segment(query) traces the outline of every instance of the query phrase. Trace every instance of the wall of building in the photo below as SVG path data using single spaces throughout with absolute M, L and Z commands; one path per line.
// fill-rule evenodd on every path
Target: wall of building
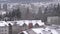
M 0 34 L 9 34 L 9 31 L 8 26 L 0 26 Z
M 60 17 L 56 16 L 51 16 L 53 17 L 48 17 L 47 20 L 48 24 L 60 24 Z

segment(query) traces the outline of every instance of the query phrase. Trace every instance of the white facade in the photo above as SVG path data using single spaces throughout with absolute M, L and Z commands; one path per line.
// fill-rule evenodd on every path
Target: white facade
M 0 26 L 0 34 L 9 34 L 8 26 Z
M 8 26 L 6 22 L 2 21 L 0 21 L 0 34 L 8 34 L 9 32 Z
M 59 21 L 60 23 L 60 17 L 56 16 L 52 16 L 54 17 L 48 17 L 47 20 L 48 24 L 60 24 Z

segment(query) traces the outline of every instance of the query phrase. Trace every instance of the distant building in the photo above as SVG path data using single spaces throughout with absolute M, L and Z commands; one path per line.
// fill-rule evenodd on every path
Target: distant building
M 50 24 L 54 24 L 59 25 L 60 23 L 60 17 L 56 16 L 51 16 L 53 17 L 47 17 L 47 23 Z
M 3 10 L 7 11 L 7 4 L 3 4 Z
M 6 14 L 6 11 L 2 10 L 0 10 L 0 15 L 2 15 Z

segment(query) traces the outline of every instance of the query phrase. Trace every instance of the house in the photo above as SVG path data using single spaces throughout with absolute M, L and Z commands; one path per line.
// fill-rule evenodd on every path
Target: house
M 22 26 L 22 30 L 27 30 L 28 28 L 27 24 L 25 22 Z
M 39 28 L 39 24 L 37 23 L 32 27 L 37 28 Z
M 60 17 L 58 16 L 51 16 L 47 18 L 47 24 L 52 24 L 50 25 L 54 24 L 59 25 L 60 23 Z
M 9 31 L 8 24 L 2 21 L 1 23 L 0 21 L 0 34 L 9 34 Z
M 20 27 L 18 23 L 17 25 L 17 22 L 13 22 L 15 23 L 12 25 L 12 34 L 16 34 L 20 31 Z

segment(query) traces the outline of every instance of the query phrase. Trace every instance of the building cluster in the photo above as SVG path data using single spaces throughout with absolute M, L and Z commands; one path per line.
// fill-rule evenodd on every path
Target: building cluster
M 47 28 L 45 27 L 55 29 L 57 28 L 57 30 L 60 26 L 60 25 L 57 24 L 59 24 L 59 19 L 60 17 L 56 16 L 57 17 L 48 17 L 47 20 L 48 18 L 47 24 L 53 24 L 50 26 L 45 25 L 42 21 L 41 23 L 41 20 L 27 20 L 23 21 L 25 20 L 17 21 L 10 21 L 4 22 L 6 21 L 0 21 L 0 34 L 19 34 L 20 32 L 28 30 L 28 32 L 34 32 L 28 29 L 34 28 L 32 29 L 34 29 L 38 28 L 36 29 L 41 28 Z M 59 25 L 57 27 L 56 24 Z M 29 22 L 28 23 L 28 21 L 29 21 Z
M 35 18 L 36 20 L 42 20 L 43 22 L 46 22 L 49 21 L 49 18 L 51 21 L 50 22 L 53 21 L 51 19 L 54 19 L 55 20 L 55 19 L 58 20 L 59 18 L 58 17 L 60 17 L 59 13 L 60 14 L 60 10 L 59 9 L 60 9 L 60 3 L 57 2 L 57 3 L 56 2 L 44 3 L 43 1 L 42 3 L 30 3 L 30 4 L 21 4 L 21 3 L 2 3 L 0 4 L 0 20 L 4 20 L 4 21 L 8 19 L 13 19 L 13 17 L 12 18 L 10 17 L 11 15 L 8 16 L 5 16 L 5 14 L 8 15 L 9 12 L 12 12 L 19 8 L 19 11 L 21 12 L 21 16 L 20 19 L 22 19 L 22 20 L 28 20 L 31 19 L 34 20 Z M 16 16 L 14 16 L 14 20 L 16 19 Z M 57 18 L 55 18 L 57 16 Z M 57 21 L 58 23 L 59 21 Z M 2 15 L 4 15 L 2 16 Z M 52 17 L 50 18 L 50 17 Z M 17 12 L 17 11 L 16 11 Z M 4 17 L 5 16 L 5 17 Z M 10 21 L 10 20 L 9 21 Z
M 19 21 L 11 21 L 7 22 L 3 21 L 0 21 L 0 34 L 18 34 L 19 32 L 27 30 L 33 28 L 37 28 L 44 27 L 44 25 L 42 21 L 41 24 L 43 25 L 39 25 L 38 23 L 35 23 L 33 26 L 33 23 L 29 23 L 27 24 L 23 22 L 22 26 L 21 23 Z M 19 22 L 20 24 L 17 23 Z

